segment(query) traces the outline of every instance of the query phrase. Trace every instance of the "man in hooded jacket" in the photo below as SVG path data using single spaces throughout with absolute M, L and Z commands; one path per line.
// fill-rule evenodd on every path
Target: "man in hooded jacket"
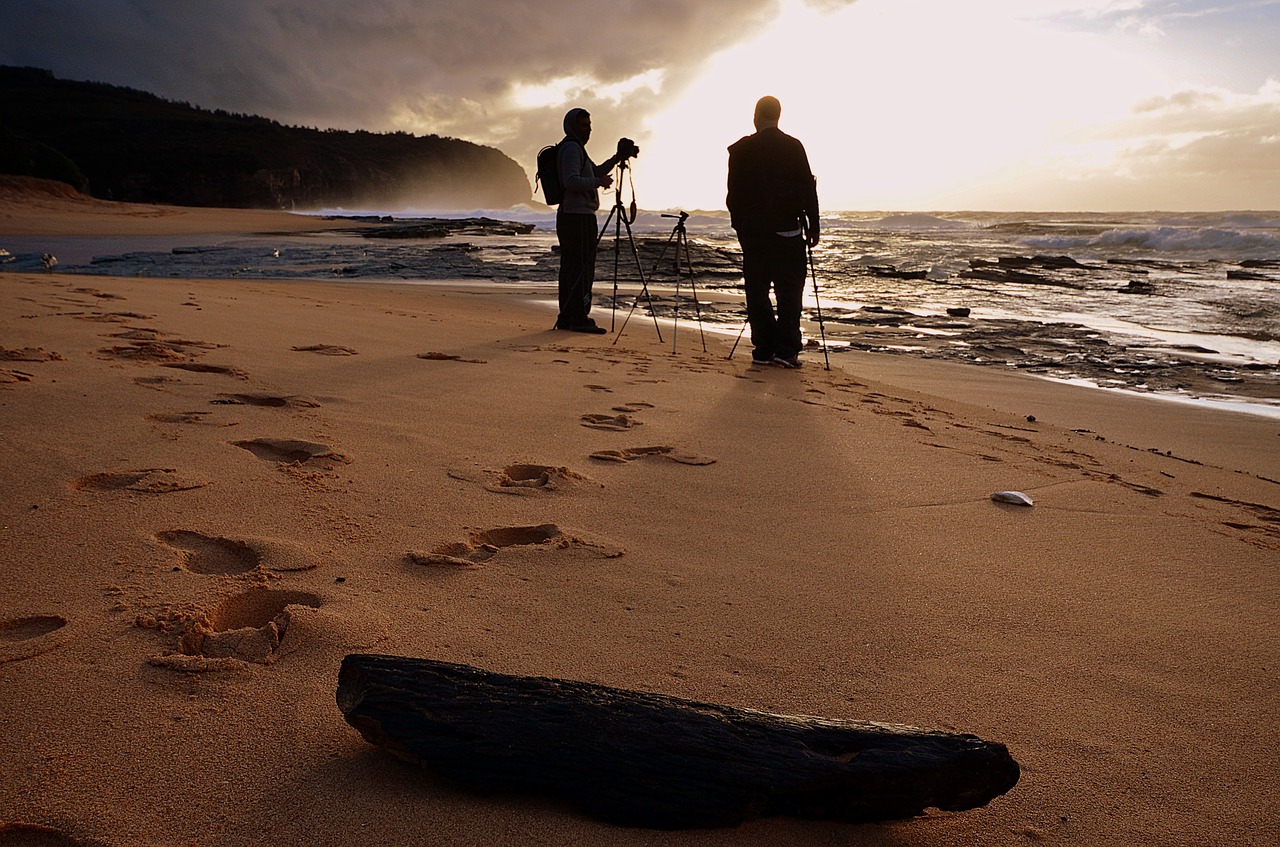
M 558 148 L 558 170 L 565 193 L 557 211 L 556 228 L 560 248 L 559 295 L 559 313 L 556 323 L 557 329 L 600 334 L 607 332 L 590 318 L 598 238 L 596 212 L 600 206 L 598 188 L 608 188 L 614 183 L 610 173 L 623 156 L 617 154 L 597 166 L 584 150 L 592 131 L 590 114 L 583 108 L 573 108 L 565 116 L 563 122 L 565 136 Z

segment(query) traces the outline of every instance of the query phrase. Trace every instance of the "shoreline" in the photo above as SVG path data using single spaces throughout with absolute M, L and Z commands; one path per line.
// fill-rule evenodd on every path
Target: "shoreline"
M 852 350 L 826 372 L 811 350 L 802 370 L 754 367 L 729 338 L 709 333 L 707 354 L 681 323 L 678 354 L 635 318 L 619 341 L 550 330 L 542 287 L 100 276 L 0 273 L 0 440 L 11 446 L 0 474 L 0 755 L 0 837 L 108 847 L 187 844 L 335 847 L 426 838 L 437 845 L 606 845 L 866 845 L 1270 843 L 1280 838 L 1271 791 L 1280 776 L 1280 649 L 1273 632 L 1280 615 L 1280 421 L 1109 393 L 971 365 Z M 537 795 L 471 793 L 365 744 L 334 706 L 338 666 L 355 651 L 431 658 L 506 673 L 578 680 L 769 712 L 894 723 L 971 734 L 1006 744 L 1023 769 L 1018 786 L 981 809 L 869 826 L 768 817 L 734 828 L 665 833 L 608 826 Z M 1032 508 L 993 502 L 997 491 L 1024 491 Z M 76 209 L 49 212 L 74 225 Z
M 170 276 L 184 278 L 338 279 L 412 284 L 492 280 L 495 287 L 539 283 L 552 290 L 556 265 L 552 235 L 523 232 L 531 223 L 512 225 L 471 218 L 450 218 L 451 226 L 353 216 L 335 217 L 255 212 L 242 217 L 216 209 L 206 215 L 214 220 L 201 231 L 199 210 L 156 210 L 152 221 L 169 235 L 123 235 L 103 201 L 87 201 L 74 213 L 81 236 L 11 236 L 7 239 L 23 258 L 0 267 L 6 271 L 39 270 L 42 251 L 60 256 L 59 268 L 93 276 Z M 1013 314 L 989 309 L 898 308 L 891 305 L 900 294 L 882 289 L 883 302 L 869 289 L 861 307 L 825 284 L 826 335 L 833 356 L 843 357 L 843 348 L 1025 372 L 1048 379 L 1166 397 L 1228 411 L 1238 402 L 1265 416 L 1280 414 L 1280 352 L 1274 343 L 1166 329 L 1143 330 L 1140 324 Z M 737 269 L 722 247 L 695 241 L 705 326 L 737 328 L 742 320 L 740 295 L 732 288 Z M 49 232 L 68 225 L 67 215 L 9 211 L 0 190 L 0 232 L 17 217 L 26 221 L 16 230 Z M 660 279 L 650 285 L 659 314 L 670 316 L 674 302 L 671 281 Z M 813 298 L 808 299 L 808 335 L 819 336 Z M 625 279 L 619 293 L 627 307 L 639 283 Z M 640 236 L 640 251 L 657 250 L 663 240 Z M 610 291 L 598 283 L 597 308 L 607 308 Z M 238 225 L 253 235 L 238 236 L 226 231 Z M 116 216 L 137 216 L 138 209 L 130 207 Z

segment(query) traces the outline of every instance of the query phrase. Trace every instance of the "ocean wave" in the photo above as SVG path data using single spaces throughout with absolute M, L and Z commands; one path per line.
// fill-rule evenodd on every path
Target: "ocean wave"
M 1028 244 L 1039 249 L 1067 251 L 1077 249 L 1120 250 L 1128 252 L 1146 252 L 1157 255 L 1182 254 L 1212 255 L 1216 258 L 1228 259 L 1243 258 L 1280 258 L 1280 238 L 1273 233 L 1230 228 L 1157 226 L 1153 227 L 1111 229 L 1094 236 L 1044 236 L 1025 239 Z
M 969 230 L 976 229 L 978 225 L 968 221 L 948 219 L 925 213 L 908 213 L 891 215 L 875 220 L 857 222 L 856 225 L 867 228 L 909 230 Z

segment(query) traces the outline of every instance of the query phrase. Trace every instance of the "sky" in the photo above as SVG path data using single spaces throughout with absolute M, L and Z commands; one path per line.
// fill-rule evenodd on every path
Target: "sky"
M 895 211 L 1280 210 L 1280 0 L 543 0 L 0 0 L 6 22 L 0 33 L 0 64 L 47 68 L 62 78 L 127 86 L 209 109 L 262 115 L 290 125 L 451 136 L 497 147 L 524 166 L 532 179 L 536 151 L 562 137 L 562 115 L 578 105 L 593 112 L 592 157 L 605 160 L 621 135 L 634 139 L 642 149 L 630 173 L 639 206 L 650 209 L 723 209 L 727 145 L 750 132 L 753 104 L 766 93 L 782 100 L 782 129 L 804 141 L 825 209 Z

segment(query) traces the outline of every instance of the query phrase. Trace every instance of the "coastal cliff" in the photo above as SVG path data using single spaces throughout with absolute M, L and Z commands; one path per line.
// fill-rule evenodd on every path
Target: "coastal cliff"
M 381 134 L 285 126 L 266 118 L 203 109 L 136 90 L 98 83 L 60 80 L 47 70 L 0 66 L 0 94 L 5 109 L 0 134 L 0 173 L 56 179 L 101 199 L 236 208 L 312 209 L 330 207 L 363 208 L 503 208 L 532 199 L 527 175 L 516 162 L 498 150 L 458 139 L 402 133 Z

